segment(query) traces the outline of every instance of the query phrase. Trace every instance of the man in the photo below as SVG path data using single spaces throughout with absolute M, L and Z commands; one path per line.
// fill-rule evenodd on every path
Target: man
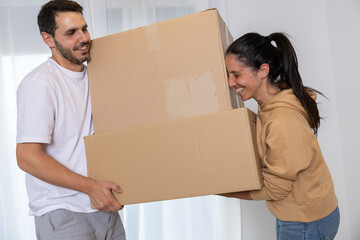
M 125 239 L 125 232 L 118 211 L 123 208 L 114 197 L 112 191 L 122 192 L 119 186 L 109 182 L 96 181 L 87 177 L 86 161 L 83 137 L 93 134 L 90 99 L 89 94 L 87 69 L 83 63 L 89 59 L 90 36 L 87 30 L 87 25 L 82 14 L 82 7 L 75 2 L 63 0 L 53 0 L 42 6 L 38 16 L 38 23 L 43 40 L 51 50 L 52 56 L 24 78 L 18 88 L 17 95 L 18 114 L 17 151 L 17 159 L 19 167 L 26 172 L 26 183 L 29 200 L 30 214 L 35 216 L 36 232 L 38 239 Z

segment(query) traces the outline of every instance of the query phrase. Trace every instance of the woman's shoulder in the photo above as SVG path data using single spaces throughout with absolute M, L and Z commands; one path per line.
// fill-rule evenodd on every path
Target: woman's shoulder
M 297 128 L 301 129 L 305 127 L 309 129 L 309 125 L 307 120 L 303 112 L 299 111 L 298 109 L 287 107 L 277 107 L 279 108 L 274 108 L 272 111 L 268 112 L 266 119 L 266 123 L 265 124 L 270 126 L 272 127 L 276 127 L 285 129 L 290 128 L 292 129 Z

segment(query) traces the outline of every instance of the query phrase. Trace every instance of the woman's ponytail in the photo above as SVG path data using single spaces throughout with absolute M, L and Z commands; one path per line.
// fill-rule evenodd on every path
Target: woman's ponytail
M 282 33 L 272 33 L 267 37 L 276 43 L 276 48 L 280 53 L 282 57 L 282 72 L 280 75 L 280 80 L 285 81 L 287 85 L 291 88 L 296 96 L 297 97 L 308 114 L 309 122 L 311 127 L 316 134 L 320 124 L 320 118 L 318 109 L 317 104 L 310 94 L 311 91 L 318 93 L 322 95 L 322 93 L 308 87 L 304 86 L 301 76 L 298 69 L 298 62 L 296 54 L 294 49 L 291 43 L 287 37 Z

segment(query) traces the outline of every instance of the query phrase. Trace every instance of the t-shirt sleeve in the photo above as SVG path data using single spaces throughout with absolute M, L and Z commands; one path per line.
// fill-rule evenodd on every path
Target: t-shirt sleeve
M 20 84 L 17 90 L 17 135 L 16 139 L 17 143 L 27 143 L 31 142 L 42 143 L 51 143 L 51 138 L 54 126 L 55 112 L 55 104 L 56 102 L 55 93 L 46 81 L 30 79 L 24 79 Z
M 264 187 L 260 190 L 250 192 L 251 196 L 254 200 L 283 200 L 292 191 L 293 183 L 298 178 L 298 174 L 309 166 L 313 157 L 311 135 L 313 135 L 312 131 L 306 121 L 301 115 L 301 114 L 294 111 L 293 113 L 285 112 L 279 112 L 276 121 L 272 121 L 268 126 L 267 131 L 267 135 L 265 141 L 266 149 L 266 154 L 262 160 L 262 174 L 264 181 Z

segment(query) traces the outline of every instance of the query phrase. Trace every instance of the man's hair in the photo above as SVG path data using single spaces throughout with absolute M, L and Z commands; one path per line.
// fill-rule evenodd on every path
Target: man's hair
M 83 8 L 77 3 L 73 1 L 67 0 L 52 0 L 42 6 L 37 18 L 39 28 L 40 32 L 45 32 L 49 34 L 54 37 L 55 33 L 55 29 L 56 30 L 58 26 L 56 24 L 55 18 L 59 12 L 78 12 L 82 14 L 82 12 Z

